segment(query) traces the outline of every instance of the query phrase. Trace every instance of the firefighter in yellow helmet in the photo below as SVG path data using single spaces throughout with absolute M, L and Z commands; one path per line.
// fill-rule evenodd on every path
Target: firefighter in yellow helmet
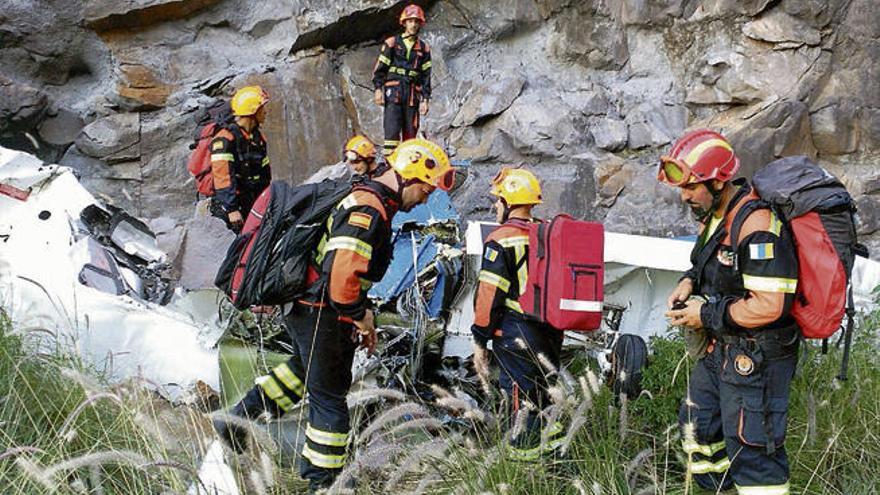
M 347 142 L 344 148 L 344 159 L 351 169 L 352 172 L 357 175 L 371 175 L 377 170 L 376 151 L 375 145 L 366 137 L 362 135 L 356 135 Z
M 308 480 L 312 492 L 330 486 L 344 466 L 350 438 L 350 421 L 346 399 L 351 383 L 351 366 L 358 343 L 371 354 L 377 342 L 373 316 L 366 297 L 370 284 L 384 277 L 392 255 L 391 222 L 397 211 L 407 211 L 426 201 L 429 195 L 438 188 L 448 190 L 453 184 L 454 171 L 445 152 L 437 144 L 417 138 L 403 143 L 389 159 L 389 167 L 383 172 L 357 183 L 350 194 L 342 200 L 332 212 L 323 236 L 314 255 L 315 262 L 307 276 L 308 289 L 285 315 L 285 323 L 297 351 L 289 361 L 274 368 L 269 375 L 257 379 L 257 384 L 230 410 L 230 414 L 255 419 L 266 413 L 279 418 L 309 393 L 308 421 L 300 468 L 301 475 Z M 245 431 L 232 423 L 216 420 L 214 424 L 222 439 L 239 452 L 245 448 Z
M 234 121 L 223 125 L 215 135 L 211 143 L 211 170 L 216 192 L 211 201 L 211 212 L 226 222 L 228 227 L 236 233 L 240 231 L 245 219 L 258 196 L 271 183 L 271 170 L 267 150 L 267 143 L 260 129 L 260 124 L 264 122 L 266 115 L 266 105 L 269 101 L 269 95 L 259 86 L 247 86 L 238 90 L 232 98 L 231 105 Z
M 375 89 L 374 100 L 377 105 L 384 106 L 384 155 L 390 155 L 401 140 L 406 140 L 416 137 L 420 126 L 419 117 L 427 114 L 431 95 L 431 49 L 427 42 L 419 38 L 419 34 L 426 21 L 424 12 L 420 6 L 411 4 L 404 8 L 399 17 L 399 22 L 404 29 L 403 33 L 387 38 L 383 44 L 373 71 L 372 81 Z
M 547 379 L 547 372 L 537 358 L 541 355 L 555 366 L 559 366 L 563 334 L 543 324 L 525 318 L 518 302 L 528 276 L 529 237 L 528 228 L 530 223 L 538 222 L 532 214 L 533 207 L 542 203 L 541 188 L 537 178 L 529 171 L 522 169 L 503 168 L 492 181 L 490 194 L 496 197 L 495 205 L 496 219 L 501 225 L 488 236 L 484 244 L 478 288 L 475 297 L 475 318 L 472 330 L 474 341 L 474 367 L 484 379 L 488 374 L 489 357 L 486 345 L 491 339 L 494 353 L 500 366 L 499 383 L 509 399 L 511 424 L 518 413 L 526 414 L 525 429 L 510 438 L 510 455 L 513 460 L 533 461 L 559 447 L 564 432 L 560 424 L 543 425 L 539 413 L 548 403 L 547 390 L 550 385 Z M 540 434 L 545 427 L 549 427 L 549 441 L 542 446 Z

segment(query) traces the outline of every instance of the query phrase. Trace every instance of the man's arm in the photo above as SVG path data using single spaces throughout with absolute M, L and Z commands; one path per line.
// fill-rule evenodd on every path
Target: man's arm
M 475 297 L 475 318 L 472 330 L 475 341 L 480 346 L 485 347 L 493 332 L 498 325 L 499 319 L 504 306 L 504 300 L 507 296 L 511 285 L 503 249 L 496 241 L 488 241 L 484 246 L 481 269 L 479 273 L 479 282 Z
M 798 266 L 795 246 L 779 220 L 770 210 L 763 209 L 752 212 L 742 226 L 737 252 L 738 262 L 747 294 L 742 297 L 731 295 L 709 302 L 702 308 L 701 316 L 704 326 L 721 333 L 725 329 L 737 331 L 762 327 L 773 323 L 788 315 L 794 301 L 798 275 Z
M 235 162 L 232 139 L 223 131 L 211 141 L 211 170 L 215 191 L 215 196 L 220 203 L 227 214 L 239 210 L 239 206 L 232 177 L 232 172 Z
M 366 284 L 363 278 L 369 271 L 373 258 L 373 247 L 381 234 L 380 229 L 382 218 L 379 212 L 373 207 L 364 205 L 356 205 L 337 213 L 331 235 L 324 247 L 325 257 L 322 265 L 328 270 L 328 287 L 329 303 L 339 314 L 350 318 L 355 321 L 363 319 L 367 309 Z
M 431 82 L 432 64 L 430 46 L 424 42 L 425 52 L 424 59 L 422 60 L 418 79 L 418 83 L 421 87 L 421 95 L 424 100 L 430 100 L 432 93 Z
M 379 90 L 382 89 L 386 80 L 388 72 L 392 62 L 392 54 L 394 43 L 394 38 L 390 37 L 385 40 L 381 47 L 379 56 L 373 70 L 372 82 L 375 90 Z

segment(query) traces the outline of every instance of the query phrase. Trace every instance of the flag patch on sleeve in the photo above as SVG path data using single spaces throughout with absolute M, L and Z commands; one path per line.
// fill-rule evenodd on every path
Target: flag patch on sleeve
M 365 229 L 369 229 L 371 225 L 372 218 L 369 214 L 358 212 L 352 212 L 349 217 L 348 223 L 354 226 Z
M 486 250 L 484 257 L 490 262 L 494 262 L 496 260 L 498 253 L 497 251 L 490 247 L 487 247 Z
M 213 143 L 212 151 L 220 150 L 223 149 L 224 145 L 225 144 L 221 141 L 217 141 Z
M 758 243 L 756 244 L 749 244 L 750 256 L 751 260 L 768 260 L 774 258 L 774 243 Z

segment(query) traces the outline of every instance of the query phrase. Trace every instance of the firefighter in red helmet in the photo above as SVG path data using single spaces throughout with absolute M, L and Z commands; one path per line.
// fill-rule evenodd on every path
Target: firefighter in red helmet
M 791 381 L 796 367 L 800 330 L 790 313 L 795 296 L 798 274 L 797 256 L 790 231 L 760 199 L 746 179 L 733 179 L 740 164 L 731 144 L 721 134 L 704 128 L 686 133 L 658 163 L 658 181 L 679 187 L 681 198 L 700 225 L 699 236 L 691 255 L 692 268 L 686 272 L 668 299 L 670 323 L 702 338 L 692 339 L 689 354 L 697 358 L 679 414 L 688 472 L 701 487 L 714 491 L 726 490 L 735 485 L 739 495 L 789 494 L 789 464 L 784 444 Z
M 389 156 L 401 141 L 415 138 L 420 127 L 419 117 L 427 114 L 431 95 L 431 50 L 429 45 L 418 36 L 425 23 L 425 14 L 421 7 L 412 3 L 404 8 L 399 17 L 399 22 L 404 29 L 403 33 L 387 38 L 382 45 L 379 56 L 374 68 L 372 81 L 375 89 L 374 100 L 377 105 L 384 106 L 384 138 L 383 155 Z

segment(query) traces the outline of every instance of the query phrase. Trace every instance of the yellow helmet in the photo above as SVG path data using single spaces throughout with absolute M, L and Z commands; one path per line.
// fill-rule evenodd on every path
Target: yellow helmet
M 231 103 L 234 116 L 251 116 L 257 113 L 260 108 L 269 101 L 269 95 L 260 86 L 247 86 L 238 90 L 233 97 Z
M 371 162 L 375 160 L 376 154 L 376 149 L 374 144 L 369 139 L 362 135 L 356 135 L 349 140 L 345 146 L 344 153 L 352 152 L 362 159 Z
M 542 202 L 540 182 L 530 171 L 522 169 L 515 169 L 505 167 L 498 173 L 492 181 L 492 187 L 490 194 L 501 197 L 505 201 L 508 206 L 540 204 Z
M 407 181 L 416 180 L 432 185 L 444 191 L 449 191 L 455 183 L 455 169 L 451 166 L 449 158 L 440 146 L 433 142 L 423 139 L 411 139 L 401 143 L 390 156 L 388 160 L 390 164 L 399 175 Z

